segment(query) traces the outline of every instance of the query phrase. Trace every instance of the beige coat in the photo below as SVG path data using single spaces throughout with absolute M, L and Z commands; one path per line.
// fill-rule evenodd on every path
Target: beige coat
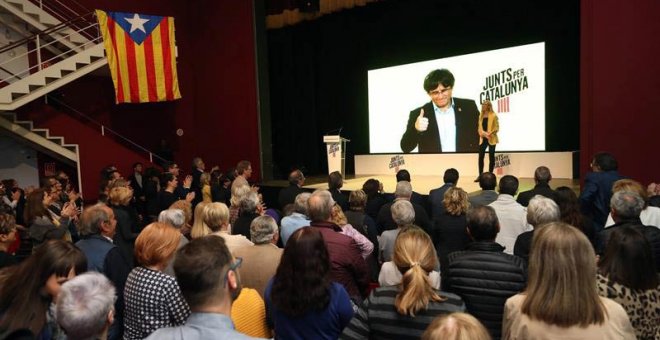
M 610 340 L 632 340 L 636 339 L 634 331 L 625 310 L 618 304 L 611 299 L 600 297 L 608 316 L 602 325 L 593 324 L 585 328 L 574 326 L 566 328 L 547 324 L 544 322 L 530 319 L 528 315 L 522 313 L 521 308 L 526 296 L 522 294 L 517 294 L 507 300 L 504 309 L 503 326 L 502 339 L 539 340 L 575 340 L 579 339 Z
M 231 253 L 236 257 L 243 257 L 243 262 L 239 271 L 242 284 L 246 287 L 253 288 L 258 291 L 262 298 L 264 298 L 264 292 L 268 282 L 274 275 L 280 262 L 281 257 L 283 250 L 270 243 L 263 244 L 251 246 L 244 246 L 236 249 Z

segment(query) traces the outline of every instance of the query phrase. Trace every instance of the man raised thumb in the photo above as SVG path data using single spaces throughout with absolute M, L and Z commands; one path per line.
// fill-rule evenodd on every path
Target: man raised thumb
M 424 112 L 423 108 L 422 108 L 419 115 L 416 120 L 415 125 L 415 129 L 419 132 L 423 132 L 427 130 L 428 126 L 429 123 L 428 118 L 424 117 Z

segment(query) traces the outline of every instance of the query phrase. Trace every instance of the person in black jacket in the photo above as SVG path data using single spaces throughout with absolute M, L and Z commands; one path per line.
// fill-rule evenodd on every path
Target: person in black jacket
M 541 195 L 551 199 L 555 201 L 557 200 L 557 195 L 555 191 L 551 187 L 550 189 L 549 183 L 552 178 L 551 174 L 550 169 L 545 166 L 540 166 L 536 168 L 534 175 L 535 187 L 531 190 L 526 191 L 518 193 L 517 202 L 524 206 L 528 206 L 529 202 L 533 197 L 537 195 Z
M 494 339 L 499 339 L 501 334 L 504 304 L 508 298 L 524 290 L 527 280 L 527 272 L 522 258 L 504 253 L 504 247 L 494 241 L 500 228 L 495 210 L 488 206 L 478 206 L 468 211 L 467 216 L 468 231 L 473 241 L 465 250 L 451 253 L 448 259 L 448 268 L 442 270 L 442 284 L 443 290 L 455 293 L 465 301 L 468 312 L 481 321 L 489 331 Z
M 280 190 L 278 197 L 279 208 L 283 211 L 285 206 L 289 204 L 293 204 L 297 195 L 303 192 L 302 186 L 304 186 L 305 178 L 301 170 L 293 170 L 288 177 L 289 186 Z
M 612 195 L 611 202 L 611 207 L 612 217 L 615 222 L 615 224 L 605 229 L 598 234 L 597 241 L 596 253 L 600 255 L 604 254 L 605 247 L 608 243 L 610 234 L 615 230 L 624 226 L 628 226 L 640 232 L 647 240 L 651 246 L 656 266 L 656 271 L 660 273 L 660 229 L 653 226 L 649 226 L 643 225 L 639 217 L 644 207 L 645 203 L 643 198 L 638 193 L 630 191 L 618 191 Z
M 521 257 L 527 262 L 529 258 L 534 231 L 543 225 L 547 223 L 560 221 L 561 215 L 559 207 L 553 200 L 543 196 L 537 195 L 530 200 L 527 210 L 527 222 L 535 228 L 533 230 L 522 233 L 517 238 L 514 247 L 514 255 Z

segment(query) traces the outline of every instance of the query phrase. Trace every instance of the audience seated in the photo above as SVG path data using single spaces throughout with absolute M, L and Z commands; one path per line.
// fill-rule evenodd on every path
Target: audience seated
M 282 244 L 285 246 L 289 238 L 297 229 L 310 225 L 311 221 L 308 217 L 308 200 L 311 195 L 311 193 L 304 192 L 297 195 L 294 202 L 294 209 L 292 213 L 281 220 L 281 232 Z
M 234 259 L 226 246 L 223 237 L 205 237 L 195 238 L 178 252 L 174 266 L 176 281 L 191 311 L 190 316 L 185 320 L 185 324 L 175 327 L 159 329 L 150 335 L 148 339 L 158 340 L 162 339 L 185 340 L 220 339 L 255 339 L 235 331 L 230 315 L 232 303 L 241 291 L 240 278 L 237 269 L 240 264 L 238 260 Z
M 277 224 L 273 218 L 269 216 L 260 216 L 253 220 L 250 227 L 251 233 L 251 241 L 255 244 L 252 246 L 244 246 L 236 248 L 233 252 L 234 255 L 243 259 L 241 274 L 242 282 L 244 286 L 256 289 L 263 299 L 265 288 L 268 282 L 274 275 L 282 254 L 282 250 L 276 246 L 279 236 Z
M 594 155 L 590 165 L 592 172 L 587 173 L 579 198 L 582 212 L 589 216 L 592 220 L 596 232 L 600 232 L 604 228 L 610 208 L 610 199 L 612 195 L 612 187 L 615 181 L 624 178 L 617 172 L 618 164 L 615 158 L 611 154 L 602 152 Z
M 281 262 L 273 279 L 269 282 L 265 292 L 268 320 L 269 325 L 273 328 L 278 339 L 337 339 L 341 332 L 351 319 L 354 313 L 349 295 L 344 287 L 332 278 L 332 255 L 329 251 L 330 243 L 323 237 L 323 229 L 319 227 L 304 227 L 293 233 L 283 252 Z M 330 192 L 324 191 L 327 198 L 331 199 Z M 317 192 L 311 196 L 313 202 L 316 198 Z M 315 209 L 316 203 L 311 203 L 310 208 Z
M 387 230 L 381 234 L 380 241 L 379 258 L 380 262 L 386 262 L 391 261 L 394 249 L 395 241 L 401 229 L 414 224 L 415 218 L 415 212 L 412 203 L 406 200 L 399 200 L 392 204 L 390 209 L 393 221 L 397 225 L 397 229 Z
M 525 291 L 506 300 L 503 319 L 502 336 L 506 339 L 635 339 L 635 334 L 625 310 L 615 301 L 599 296 L 594 281 L 596 274 L 595 254 L 588 240 L 580 230 L 560 222 L 552 222 L 535 232 L 529 262 L 529 280 Z
M 552 178 L 551 174 L 550 169 L 545 166 L 540 166 L 535 169 L 534 176 L 535 186 L 532 190 L 520 192 L 517 198 L 517 202 L 526 207 L 528 206 L 529 202 L 534 196 L 539 195 L 546 197 L 553 200 L 556 200 L 556 194 L 554 190 L 550 188 L 549 183 Z
M 618 191 L 612 195 L 611 202 L 611 211 L 615 224 L 610 227 L 605 229 L 598 234 L 598 238 L 596 251 L 600 255 L 604 254 L 605 247 L 608 243 L 609 235 L 618 228 L 626 226 L 632 227 L 644 235 L 651 247 L 656 266 L 656 271 L 660 272 L 660 228 L 643 225 L 639 217 L 644 205 L 644 200 L 640 197 L 638 193 L 629 191 Z
M 396 229 L 397 225 L 392 218 L 391 207 L 395 201 L 404 200 L 410 201 L 412 190 L 410 183 L 406 181 L 399 181 L 396 186 L 395 197 L 396 197 L 394 202 L 389 202 L 383 205 L 378 213 L 377 224 L 379 228 L 379 233 L 389 230 Z M 432 224 L 424 207 L 411 201 L 415 214 L 415 224 L 428 233 L 430 233 L 432 228 Z
M 374 178 L 369 179 L 363 184 L 362 189 L 367 196 L 367 200 L 365 209 L 365 213 L 371 217 L 375 221 L 377 220 L 377 216 L 380 209 L 387 201 L 383 193 L 383 184 Z
M 648 193 L 639 182 L 629 179 L 621 179 L 614 182 L 612 189 L 612 193 L 620 191 L 627 191 L 636 192 L 644 201 L 644 207 L 640 214 L 640 219 L 643 224 L 660 228 L 660 208 L 651 206 L 647 203 L 649 202 Z M 605 229 L 615 224 L 610 212 L 607 218 Z
M 201 158 L 193 159 L 192 175 L 180 182 L 178 165 L 168 163 L 159 194 L 158 170 L 135 162 L 129 184 L 113 164 L 102 169 L 100 204 L 87 207 L 81 216 L 82 198 L 64 171 L 41 179 L 42 187 L 21 189 L 13 178 L 0 181 L 0 338 L 23 335 L 46 339 L 135 339 L 276 338 L 353 339 L 374 338 L 473 339 L 556 338 L 651 339 L 660 334 L 660 312 L 656 309 L 660 291 L 660 209 L 653 206 L 660 193 L 660 186 L 620 178 L 613 155 L 596 153 L 579 200 L 571 187 L 549 188 L 550 169 L 539 165 L 534 174 L 535 188 L 516 196 L 518 179 L 508 174 L 500 179 L 498 196 L 494 190 L 498 179 L 490 172 L 479 176 L 481 191 L 469 195 L 456 185 L 460 174 L 453 168 L 445 170 L 443 186 L 430 191 L 428 200 L 411 190 L 409 170 L 397 171 L 396 200 L 387 204 L 380 181 L 368 179 L 362 189 L 342 194 L 343 174 L 334 171 L 328 178 L 329 189 L 303 193 L 304 174 L 296 169 L 289 174 L 289 186 L 278 192 L 264 191 L 265 199 L 281 204 L 285 217 L 266 209 L 257 187 L 250 187 L 251 163 L 244 160 L 224 175 L 215 167 L 209 175 Z M 370 280 L 381 284 L 367 295 Z M 232 205 L 213 203 L 221 195 Z M 595 273 L 595 253 L 601 256 Z M 585 246 L 588 237 L 594 246 Z
M 348 203 L 348 199 L 340 190 L 343 186 L 343 178 L 342 174 L 338 171 L 333 171 L 335 172 L 330 173 L 328 177 L 328 191 L 332 194 L 332 198 L 344 211 L 349 209 Z
M 434 319 L 422 336 L 421 340 L 491 340 L 491 336 L 483 325 L 474 317 L 466 313 L 457 312 L 440 316 Z
M 66 339 L 71 340 L 102 339 L 108 338 L 108 330 L 114 319 L 115 288 L 105 276 L 99 273 L 91 272 L 81 274 L 62 284 L 58 297 L 56 311 L 56 319 L 61 328 L 66 331 Z
M 173 227 L 164 223 L 155 222 L 145 227 L 136 240 L 135 247 L 136 258 L 139 265 L 131 271 L 126 282 L 124 294 L 125 304 L 125 320 L 124 339 L 143 339 L 160 328 L 183 325 L 190 313 L 189 307 L 184 299 L 177 283 L 174 278 L 162 272 L 166 267 L 178 247 L 180 240 L 180 232 Z
M 0 273 L 0 328 L 0 338 L 5 334 L 22 329 L 27 329 L 39 338 L 44 339 L 63 337 L 63 332 L 55 322 L 53 306 L 57 299 L 62 284 L 87 270 L 87 263 L 84 255 L 79 249 L 69 242 L 61 240 L 50 240 L 37 247 L 31 256 L 18 265 L 6 268 Z
M 499 197 L 495 189 L 497 185 L 497 180 L 496 176 L 492 173 L 488 172 L 484 172 L 478 177 L 479 183 L 481 190 L 474 192 L 469 193 L 469 199 L 470 205 L 474 207 L 480 205 L 487 205 L 495 201 Z
M 494 339 L 501 338 L 503 308 L 507 299 L 523 290 L 526 284 L 527 275 L 524 261 L 519 257 L 504 253 L 504 247 L 495 241 L 500 228 L 497 216 L 493 208 L 488 206 L 478 206 L 469 210 L 467 214 L 467 228 L 473 242 L 468 245 L 466 250 L 450 253 L 448 260 L 448 267 L 442 269 L 442 285 L 444 290 L 458 294 L 465 302 L 468 312 L 473 315 L 485 325 Z
M 465 311 L 465 306 L 459 296 L 438 291 L 432 288 L 428 275 L 438 264 L 435 250 L 430 237 L 422 230 L 418 228 L 412 228 L 399 235 L 396 241 L 393 261 L 403 275 L 401 284 L 396 286 L 379 287 L 372 291 L 343 332 L 340 339 L 392 338 L 401 339 L 419 339 L 434 317 L 442 314 Z
M 561 215 L 561 221 L 577 228 L 582 231 L 596 249 L 596 235 L 594 226 L 590 218 L 581 212 L 577 195 L 571 188 L 564 186 L 556 188 L 556 202 L 559 207 Z
M 413 203 L 417 204 L 427 210 L 427 206 L 428 204 L 427 199 L 422 196 L 422 195 L 418 193 L 413 190 L 411 194 L 410 201 Z M 412 185 L 411 178 L 409 171 L 405 169 L 400 169 L 396 174 L 396 179 L 397 183 L 402 181 L 406 181 Z M 428 216 L 428 210 L 427 213 Z
M 457 170 L 453 168 L 450 168 L 445 171 L 443 178 L 444 185 L 438 188 L 430 190 L 428 199 L 430 206 L 432 220 L 435 221 L 445 212 L 445 205 L 443 204 L 445 192 L 450 188 L 456 186 L 459 178 L 459 174 Z
M 301 170 L 294 170 L 289 174 L 288 179 L 289 186 L 281 189 L 279 193 L 278 198 L 279 207 L 283 210 L 286 205 L 294 203 L 295 199 L 297 195 L 303 192 L 302 186 L 304 186 L 305 178 Z
M 518 236 L 525 232 L 533 229 L 527 222 L 527 217 L 526 208 L 515 201 L 514 197 L 518 189 L 519 182 L 516 177 L 509 175 L 505 175 L 500 179 L 499 188 L 499 194 L 496 200 L 489 205 L 494 209 L 497 214 L 500 225 L 500 231 L 495 241 L 505 247 L 504 252 L 513 255 L 515 242 Z
M 402 274 L 394 262 L 390 260 L 390 261 L 383 263 L 378 277 L 378 282 L 380 286 L 393 286 L 398 285 L 401 283 L 403 276 Z M 434 270 L 429 273 L 429 280 L 431 285 L 434 289 L 439 290 L 440 288 L 440 272 Z M 420 228 L 413 225 L 409 225 L 400 229 L 400 233 L 404 233 L 412 228 Z
M 527 223 L 533 227 L 533 230 L 522 233 L 517 238 L 514 247 L 514 255 L 521 257 L 526 261 L 528 261 L 534 231 L 538 229 L 547 223 L 560 221 L 560 213 L 559 208 L 553 200 L 544 196 L 537 195 L 529 201 L 529 204 L 527 210 Z
M 208 227 L 211 233 L 208 235 L 214 235 L 222 237 L 225 241 L 227 248 L 231 251 L 239 247 L 246 246 L 251 246 L 254 244 L 243 235 L 232 235 L 229 231 L 229 209 L 222 203 L 214 202 L 209 204 L 204 208 L 203 217 L 204 224 Z
M 468 195 L 463 189 L 454 186 L 449 188 L 445 193 L 441 203 L 444 207 L 443 211 L 434 222 L 433 231 L 431 235 L 433 241 L 440 260 L 441 270 L 447 269 L 447 258 L 449 254 L 455 251 L 464 250 L 471 241 L 466 229 L 467 223 L 466 216 L 469 206 Z
M 371 255 L 374 249 L 374 245 L 365 235 L 361 233 L 357 230 L 350 224 L 349 225 L 347 219 L 339 205 L 335 204 L 332 208 L 331 217 L 331 221 L 337 225 L 341 228 L 341 233 L 352 238 L 356 243 L 361 252 L 362 257 L 365 259 Z
M 341 234 L 341 228 L 331 221 L 332 208 L 334 204 L 332 197 L 329 191 L 325 190 L 316 190 L 310 197 L 308 201 L 308 210 L 309 216 L 312 221 L 311 226 L 319 231 L 322 235 L 329 254 L 331 265 L 330 277 L 332 281 L 342 284 L 351 297 L 360 300 L 364 297 L 369 280 L 368 269 L 366 264 L 355 241 L 351 238 L 345 235 Z
M 370 270 L 372 281 L 376 281 L 378 277 L 379 265 L 378 260 L 379 252 L 378 229 L 376 223 L 366 212 L 367 194 L 362 190 L 353 190 L 349 196 L 349 210 L 344 212 L 348 222 L 350 224 L 357 230 L 368 238 L 368 239 L 373 245 L 374 252 L 366 259 Z
M 629 317 L 638 339 L 656 339 L 660 333 L 660 310 L 658 306 L 660 299 L 660 282 L 649 243 L 642 234 L 631 227 L 624 227 L 616 228 L 611 234 L 603 256 L 602 256 L 598 265 L 598 275 L 597 282 L 599 295 L 609 298 L 622 305 Z

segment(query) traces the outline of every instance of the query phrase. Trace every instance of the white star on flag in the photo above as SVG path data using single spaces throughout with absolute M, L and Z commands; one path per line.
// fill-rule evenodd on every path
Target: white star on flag
M 146 29 L 144 28 L 144 24 L 150 20 L 148 19 L 144 19 L 140 18 L 138 14 L 134 14 L 133 18 L 125 18 L 125 20 L 129 22 L 131 25 L 130 32 L 128 33 L 133 33 L 134 31 L 138 29 L 142 31 L 146 34 Z

